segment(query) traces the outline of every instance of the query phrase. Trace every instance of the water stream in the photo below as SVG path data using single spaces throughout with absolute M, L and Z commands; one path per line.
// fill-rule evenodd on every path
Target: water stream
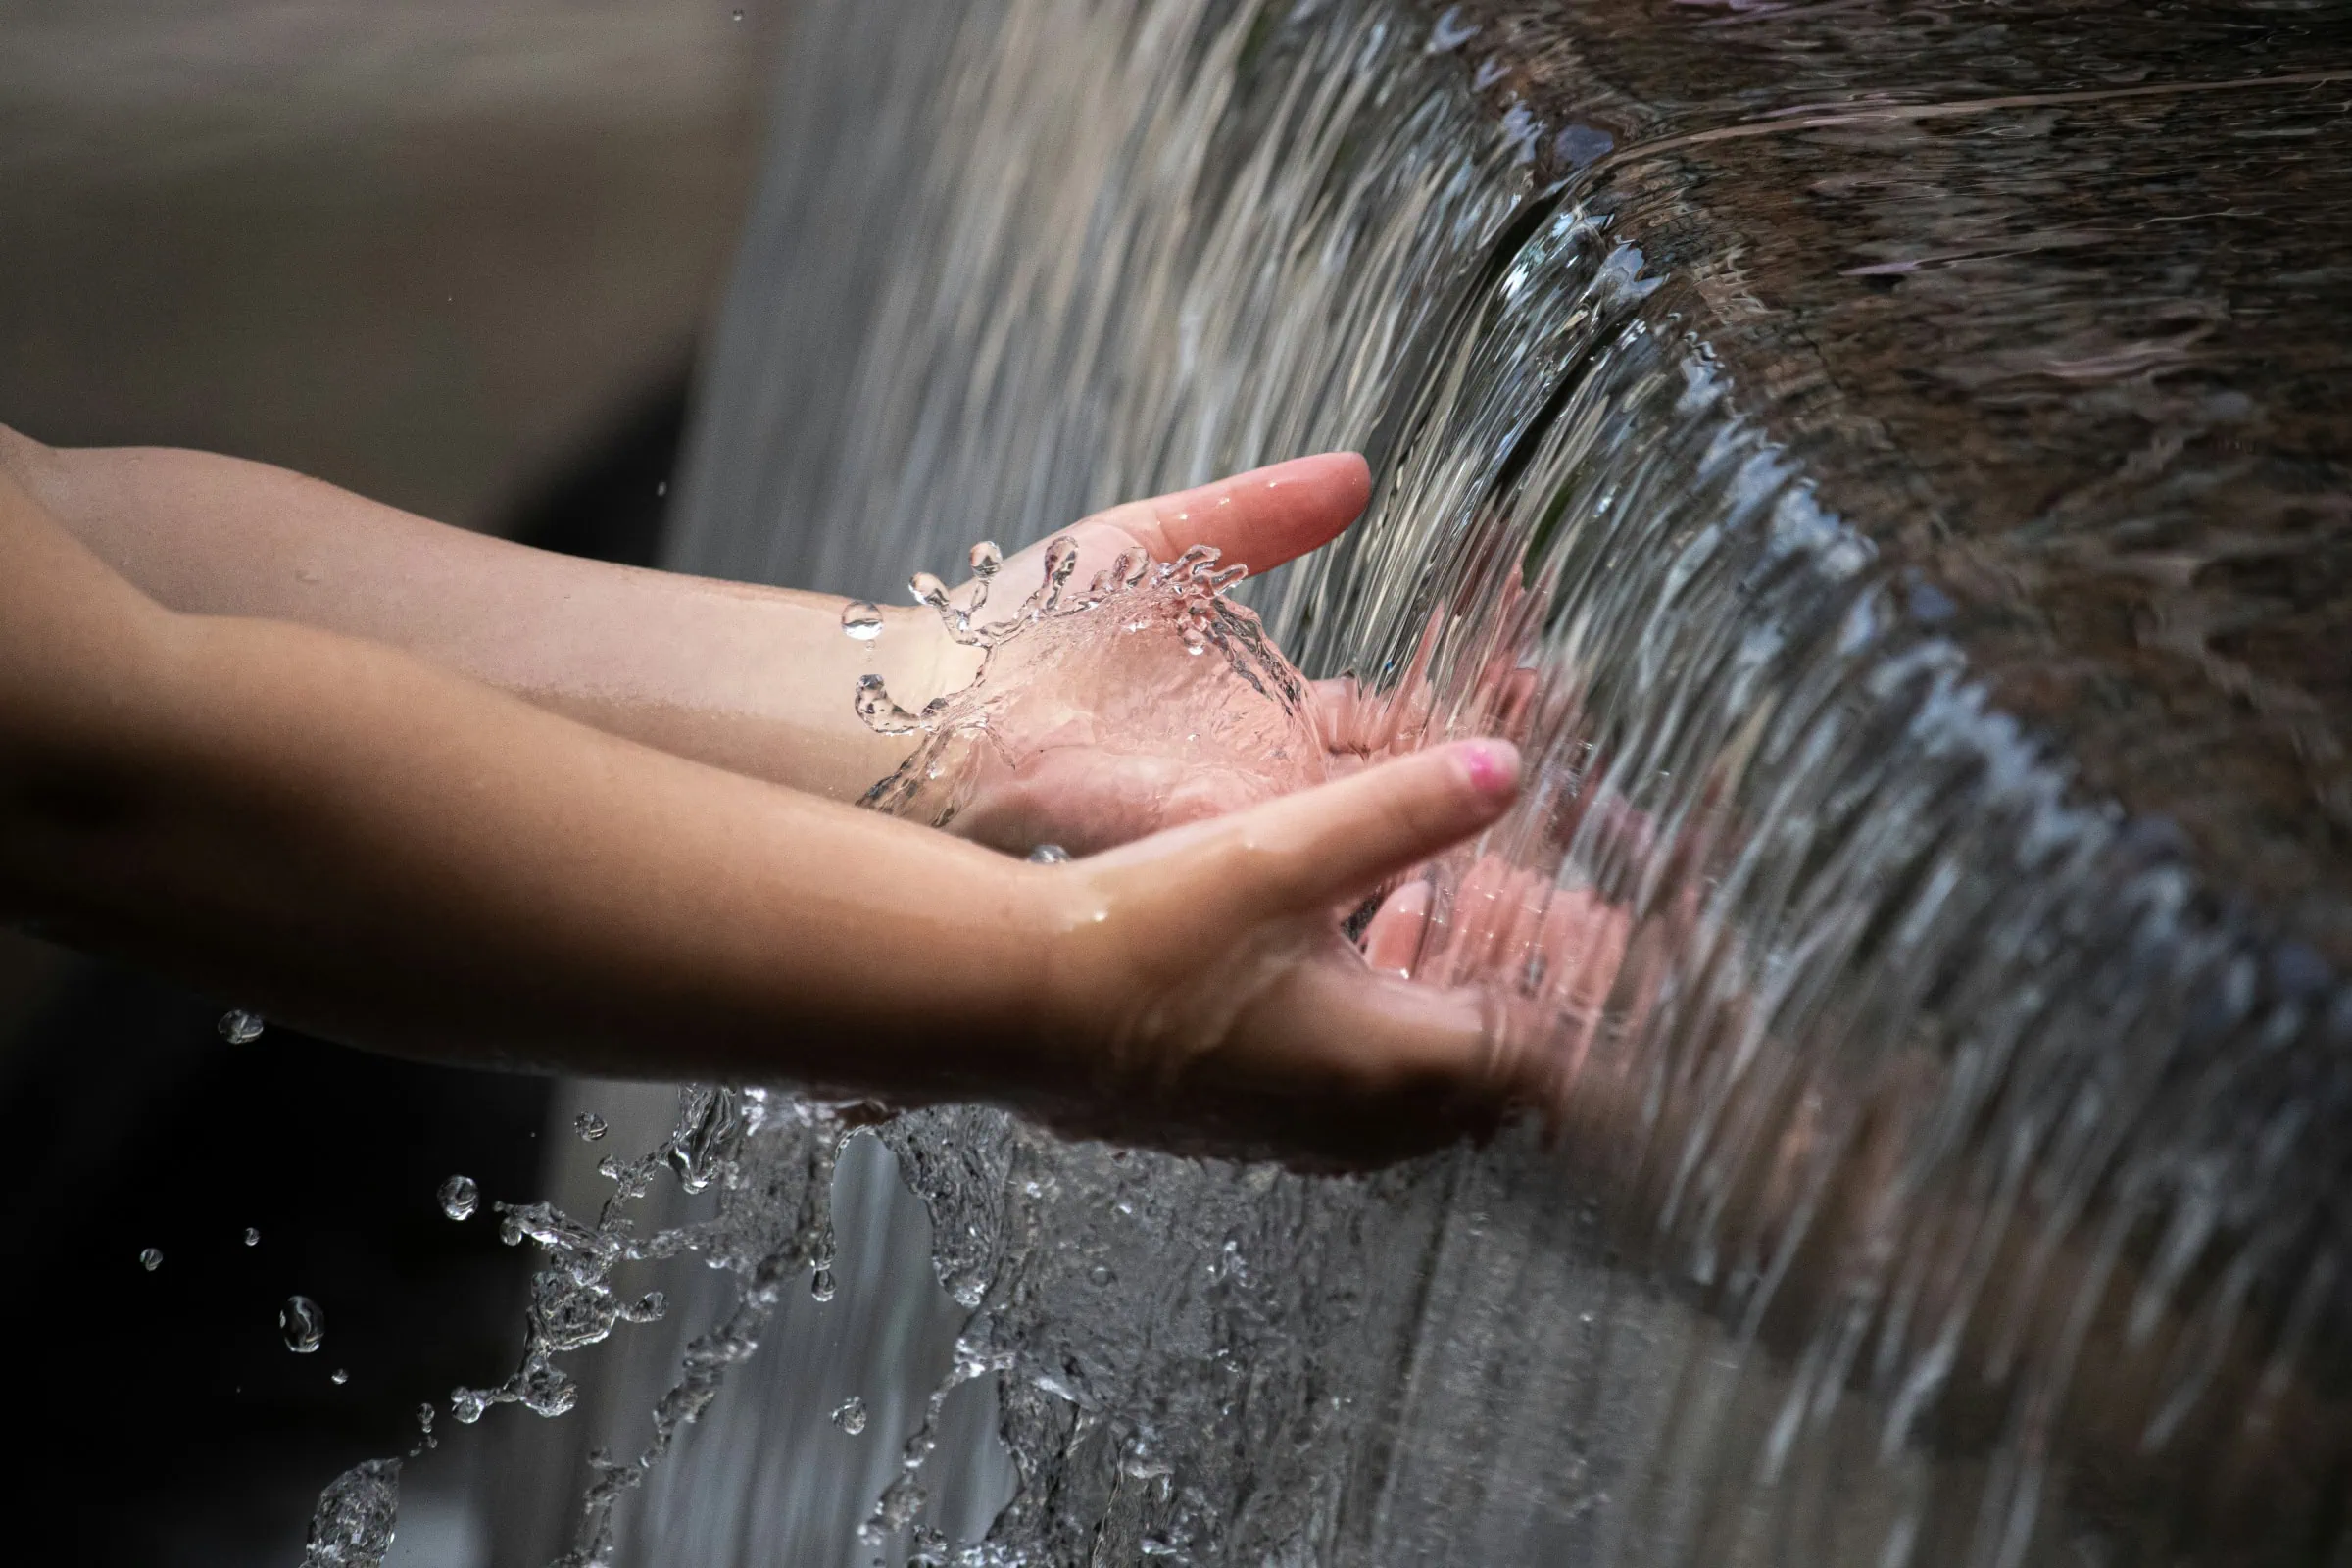
M 1426 8 L 1399 0 L 992 0 L 907 25 L 858 0 L 807 0 L 779 94 L 777 141 L 710 373 L 675 565 L 881 598 L 983 537 L 1023 544 L 1097 507 L 1304 452 L 1355 446 L 1375 465 L 1373 514 L 1337 547 L 1242 591 L 1308 675 L 1355 674 L 1369 713 L 1431 740 L 1498 723 L 1496 671 L 1535 672 L 1516 715 L 1535 782 L 1476 852 L 1433 868 L 1422 975 L 1483 978 L 1572 1065 L 1567 1127 L 1346 1181 L 1062 1143 L 986 1109 L 932 1109 L 850 1142 L 826 1243 L 808 1196 L 847 1130 L 825 1113 L 766 1114 L 727 1132 L 722 1188 L 801 1196 L 732 1205 L 693 1240 L 719 1263 L 608 1367 L 586 1431 L 531 1422 L 529 1442 L 635 1445 L 679 1356 L 736 1380 L 599 1535 L 569 1502 L 513 1541 L 618 1562 L 1090 1564 L 2035 1563 L 2334 1560 L 2346 1493 L 2344 1170 L 2352 1143 L 2352 1009 L 2326 963 L 2205 897 L 2174 835 L 2111 807 L 1989 695 L 1940 590 L 1824 499 L 1800 441 L 1805 388 L 1744 384 L 1717 351 L 1728 274 L 1661 261 L 1682 217 L 1679 165 L 1642 153 L 1735 122 L 1576 118 L 1533 95 L 1496 113 L 1492 7 Z M 1590 965 L 1534 962 L 1495 932 L 1497 896 L 1518 922 L 1606 908 L 1622 943 Z M 2039 102 L 1986 109 L 1955 135 L 2011 135 Z M 649 1113 L 608 1089 L 594 1102 L 625 1137 Z

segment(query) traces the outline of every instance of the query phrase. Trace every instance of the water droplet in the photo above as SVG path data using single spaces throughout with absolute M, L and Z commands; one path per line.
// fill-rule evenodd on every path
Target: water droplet
M 740 8 L 736 8 L 731 13 L 731 19 L 734 23 L 741 24 L 745 19 L 745 11 Z
M 916 601 L 936 609 L 944 609 L 947 599 L 946 585 L 936 575 L 929 572 L 915 572 L 908 581 L 908 590 Z
M 1431 54 L 1447 53 L 1459 48 L 1480 30 L 1479 24 L 1463 15 L 1466 7 L 1455 5 L 1448 8 L 1438 20 L 1426 47 L 1426 52 Z
M 1066 849 L 1056 844 L 1039 844 L 1026 858 L 1031 864 L 1058 864 L 1068 862 L 1072 858 Z
M 861 1396 L 853 1396 L 832 1412 L 831 1421 L 850 1437 L 860 1436 L 867 1426 L 869 1418 L 867 1408 Z
M 307 1564 L 339 1564 L 351 1568 L 374 1568 L 391 1548 L 397 1517 L 400 1459 L 368 1460 L 341 1475 L 321 1494 L 309 1528 L 303 1561 Z
M 903 734 L 921 727 L 921 718 L 898 706 L 891 698 L 882 675 L 869 672 L 859 677 L 854 707 L 860 719 L 874 732 L 884 734 Z
M 652 1323 L 660 1320 L 666 1314 L 666 1298 L 664 1293 L 657 1290 L 646 1294 L 626 1311 L 625 1315 L 630 1321 L 638 1323 Z
M 342 1386 L 348 1382 L 349 1376 L 347 1369 L 337 1368 L 330 1376 L 330 1382 L 338 1386 Z
M 467 1388 L 460 1388 L 453 1391 L 450 1402 L 454 1418 L 462 1424 L 471 1425 L 479 1421 L 490 1403 L 488 1396 L 481 1391 Z
M 263 1034 L 266 1020 L 257 1013 L 242 1009 L 231 1009 L 219 1020 L 218 1031 L 221 1038 L 231 1044 L 240 1045 L 251 1043 Z
M 984 578 L 992 577 L 1001 569 L 1004 558 L 1001 549 L 992 541 L 984 540 L 972 546 L 968 555 L 968 564 L 975 575 Z
M 258 1246 L 261 1236 L 258 1228 L 248 1227 L 243 1234 L 244 1245 L 250 1248 Z
M 599 1114 L 592 1112 L 583 1112 L 574 1119 L 574 1130 L 583 1142 L 594 1142 L 603 1139 L 608 1131 L 608 1124 Z
M 1106 1265 L 1097 1264 L 1088 1271 L 1091 1282 L 1100 1287 L 1107 1286 L 1115 1282 L 1115 1273 Z
M 870 601 L 851 601 L 842 610 L 841 622 L 844 632 L 853 639 L 862 642 L 870 642 L 877 638 L 883 630 L 884 618 L 880 609 Z
M 829 1302 L 836 1295 L 836 1283 L 834 1274 L 829 1266 L 819 1266 L 811 1275 L 809 1287 L 811 1297 L 818 1302 Z
M 478 1204 L 478 1187 L 471 1178 L 462 1175 L 452 1175 L 439 1187 L 437 1196 L 441 1210 L 452 1220 L 463 1221 L 475 1214 Z
M 665 498 L 668 490 L 668 482 L 664 480 L 657 483 L 655 494 L 659 498 Z
M 304 1354 L 316 1352 L 323 1339 L 323 1312 L 317 1303 L 305 1296 L 297 1294 L 289 1298 L 278 1315 L 286 1346 L 293 1353 Z
M 533 1413 L 549 1419 L 567 1413 L 576 1403 L 577 1386 L 544 1354 L 533 1354 L 527 1361 L 517 1380 L 519 1402 Z
M 143 1269 L 152 1272 L 159 1268 L 163 1258 L 161 1250 L 151 1247 L 142 1250 L 138 1255 L 138 1259 Z

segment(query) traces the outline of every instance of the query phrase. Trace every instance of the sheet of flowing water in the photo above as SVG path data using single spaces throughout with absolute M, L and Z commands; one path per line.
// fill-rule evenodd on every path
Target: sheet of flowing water
M 730 1191 L 803 1194 L 693 1235 L 723 1266 L 589 1381 L 596 1442 L 643 1443 L 673 1326 L 692 1367 L 737 1380 L 587 1555 L 632 1561 L 1139 1563 L 1985 1563 L 2328 1558 L 2340 1528 L 2344 1468 L 2341 1184 L 2352 1009 L 2209 913 L 2166 847 L 2095 808 L 1984 699 L 1927 598 L 1891 575 L 1752 416 L 1773 389 L 1736 386 L 1694 331 L 1691 286 L 1642 249 L 1672 193 L 1623 156 L 1604 196 L 1567 176 L 1607 150 L 1591 127 L 1482 113 L 1461 57 L 1471 21 L 1392 0 L 997 0 L 929 13 L 808 0 L 779 101 L 779 143 L 717 347 L 676 564 L 872 596 L 982 536 L 1023 543 L 1097 506 L 1318 448 L 1361 446 L 1376 464 L 1374 513 L 1337 548 L 1250 590 L 1275 636 L 1311 675 L 1353 669 L 1373 697 L 1407 692 L 1428 737 L 1491 723 L 1496 669 L 1534 669 L 1526 800 L 1480 847 L 1549 900 L 1615 906 L 1630 936 L 1598 1029 L 1546 965 L 1506 964 L 1464 896 L 1468 856 L 1430 873 L 1439 915 L 1419 972 L 1477 976 L 1512 995 L 1514 1027 L 1575 1053 L 1568 1128 L 1556 1150 L 1524 1135 L 1366 1179 L 1330 1180 L 1060 1143 L 988 1110 L 927 1110 L 877 1130 L 929 1215 L 930 1242 L 869 1140 L 832 1194 L 840 1256 L 808 1293 L 771 1289 L 830 1256 L 811 1199 L 844 1128 L 815 1110 L 730 1133 Z M 558 1265 L 605 1244 L 554 1237 Z M 853 1317 L 835 1272 L 862 1269 Z

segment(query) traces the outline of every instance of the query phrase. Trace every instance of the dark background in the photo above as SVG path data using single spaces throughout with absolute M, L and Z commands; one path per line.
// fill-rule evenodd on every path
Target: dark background
M 682 428 L 696 342 L 723 275 L 757 143 L 760 63 L 775 8 L 699 0 L 78 0 L 0 16 L 0 420 L 55 444 L 188 444 L 284 464 L 439 518 L 576 554 L 650 564 Z M 144 973 L 0 931 L 0 1225 L 8 1256 L 0 1305 L 10 1435 L 0 1472 L 14 1561 L 143 1565 L 293 1563 L 316 1491 L 351 1462 L 408 1448 L 418 1405 L 460 1385 L 500 1382 L 517 1353 L 527 1254 L 499 1246 L 491 1201 L 537 1197 L 548 1084 L 371 1057 L 275 1028 L 239 1047 L 216 1029 L 234 998 L 202 997 Z M 465 1498 L 433 1495 L 440 1468 L 414 1468 L 392 1563 L 486 1563 L 488 1535 Z M 297 1291 L 324 1307 L 326 1339 L 315 1355 L 285 1349 L 276 1311 Z M 483 1215 L 462 1226 L 441 1215 L 433 1193 L 455 1171 L 481 1183 Z
M 501 1246 L 491 1202 L 536 1198 L 550 1085 L 544 1079 L 432 1066 L 375 1056 L 273 1027 L 244 1046 L 225 1041 L 218 1025 L 231 999 L 202 997 L 126 965 L 58 955 L 0 1065 L 0 1143 L 14 1171 L 0 1202 L 12 1286 L 0 1295 L 0 1340 L 18 1352 L 7 1397 L 23 1417 L 7 1478 L 11 1515 L 47 1540 L 43 1561 L 122 1565 L 291 1562 L 316 1490 L 350 1464 L 411 1447 L 420 1401 L 443 1403 L 454 1385 L 503 1382 L 517 1354 L 529 1254 Z M 663 388 L 521 514 L 516 535 L 547 548 L 650 565 L 686 407 L 683 383 Z M 276 1312 L 298 1291 L 323 1307 L 326 1339 L 309 1355 L 286 1349 Z M 472 1222 L 454 1224 L 438 1208 L 435 1190 L 453 1172 L 475 1178 L 483 1204 Z M 152 1246 L 164 1259 L 151 1273 L 138 1255 Z

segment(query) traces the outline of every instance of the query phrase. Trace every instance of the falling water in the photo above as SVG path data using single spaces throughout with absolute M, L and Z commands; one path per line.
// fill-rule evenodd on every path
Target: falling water
M 1996 705 L 1945 623 L 1951 607 L 1827 503 L 1769 415 L 1800 394 L 1740 382 L 1703 332 L 1735 284 L 1658 259 L 1681 213 L 1671 168 L 1615 138 L 1688 139 L 1717 126 L 1592 123 L 1522 97 L 1479 42 L 1498 10 L 1368 0 L 995 0 L 906 26 L 891 7 L 808 0 L 779 96 L 778 145 L 717 347 L 675 564 L 873 597 L 983 536 L 1027 543 L 1098 506 L 1308 451 L 1356 446 L 1375 464 L 1373 513 L 1337 547 L 1246 589 L 1277 642 L 1311 675 L 1349 673 L 1413 742 L 1498 723 L 1497 671 L 1535 672 L 1518 717 L 1533 782 L 1509 819 L 1428 874 L 1435 917 L 1415 972 L 1497 987 L 1517 1031 L 1573 1063 L 1567 1128 L 1353 1180 L 1065 1144 L 987 1109 L 930 1109 L 876 1129 L 929 1215 L 928 1270 L 886 1264 L 920 1229 L 878 1157 L 844 1154 L 837 1258 L 809 1217 L 696 1233 L 733 1283 L 674 1314 L 704 1430 L 652 1474 L 599 1458 L 580 1560 L 1103 1564 L 2016 1563 L 2327 1558 L 2342 1527 L 2346 1226 L 2335 1201 L 2352 1137 L 2352 1005 L 2306 950 L 2269 947 L 2208 898 L 2167 838 L 2101 805 Z M 1609 909 L 1623 941 L 1592 974 L 1535 964 L 1494 937 L 1496 885 L 1531 928 L 1550 909 Z M 828 1169 L 844 1126 L 816 1112 L 730 1134 L 730 1182 Z M 601 1407 L 625 1427 L 671 1382 L 647 1331 Z M 531 1211 L 567 1292 L 609 1232 Z M 545 1305 L 517 1381 L 481 1398 L 534 1401 Z M 1010 1473 L 975 1430 L 967 1389 L 989 1393 Z M 827 1304 L 774 1293 L 787 1264 L 815 1281 Z M 832 1360 L 848 1310 L 878 1342 Z

